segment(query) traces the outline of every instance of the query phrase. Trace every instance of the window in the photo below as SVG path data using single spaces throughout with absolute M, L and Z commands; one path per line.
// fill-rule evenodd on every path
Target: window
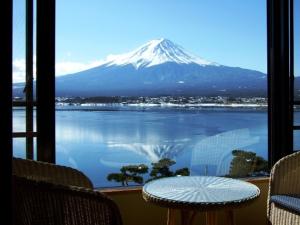
M 14 40 L 13 45 L 14 46 L 13 53 L 13 82 L 15 83 L 13 103 L 14 108 L 13 109 L 13 137 L 15 138 L 13 142 L 14 155 L 16 156 L 30 158 L 28 159 L 33 159 L 34 155 L 34 138 L 36 135 L 34 124 L 34 112 L 33 110 L 35 97 L 33 91 L 33 52 L 34 48 L 33 43 L 33 1 L 27 1 L 15 1 L 13 13 L 14 22 L 13 31 Z M 23 152 L 25 148 L 27 152 Z
M 113 183 L 109 180 L 117 180 L 124 175 L 124 170 L 130 173 L 129 185 L 141 182 L 140 176 L 134 177 L 134 173 L 140 173 L 144 181 L 160 175 L 159 170 L 170 166 L 168 173 L 180 175 L 193 174 L 211 175 L 252 176 L 261 175 L 266 171 L 267 149 L 267 135 L 266 86 L 267 80 L 266 71 L 255 71 L 260 69 L 248 67 L 248 71 L 243 68 L 235 68 L 222 60 L 235 59 L 223 55 L 225 49 L 221 53 L 221 60 L 215 60 L 213 55 L 208 56 L 212 61 L 192 56 L 186 52 L 178 45 L 191 45 L 192 41 L 181 41 L 177 36 L 176 41 L 167 39 L 155 39 L 142 46 L 154 46 L 162 55 L 161 59 L 167 62 L 163 77 L 158 76 L 163 86 L 156 85 L 149 88 L 155 79 L 149 76 L 133 89 L 129 88 L 137 76 L 131 72 L 140 68 L 157 68 L 159 64 L 155 64 L 154 61 L 136 60 L 123 74 L 130 75 L 127 81 L 119 74 L 114 74 L 115 81 L 119 86 L 114 89 L 110 80 L 103 78 L 103 82 L 97 83 L 97 69 L 85 70 L 97 66 L 105 65 L 107 70 L 103 74 L 111 72 L 109 66 L 126 64 L 128 56 L 135 60 L 133 55 L 110 56 L 104 65 L 102 61 L 83 61 L 84 55 L 77 52 L 89 51 L 88 57 L 96 57 L 94 50 L 96 45 L 92 40 L 100 37 L 84 33 L 90 28 L 98 29 L 87 22 L 102 22 L 100 29 L 113 29 L 117 26 L 105 26 L 106 20 L 84 20 L 87 11 L 92 19 L 99 14 L 96 7 L 90 10 L 83 10 L 91 5 L 72 3 L 72 7 L 82 13 L 78 24 L 73 20 L 72 13 L 76 14 L 76 10 L 68 11 L 62 7 L 71 3 L 66 1 L 58 1 L 57 10 L 57 60 L 56 69 L 71 75 L 58 77 L 56 81 L 57 94 L 56 103 L 56 135 L 57 163 L 75 167 L 88 174 L 96 186 L 126 185 L 126 182 Z M 200 63 L 208 71 L 215 67 L 234 71 L 235 75 L 242 72 L 247 74 L 247 78 L 253 76 L 257 78 L 254 82 L 245 82 L 235 88 L 232 82 L 228 82 L 226 88 L 220 83 L 208 82 L 203 86 L 191 88 L 196 82 L 187 87 L 187 78 L 182 79 L 169 64 L 180 61 L 180 75 L 188 63 L 187 58 L 194 64 Z M 265 27 L 255 27 L 250 24 L 265 18 L 265 3 L 257 2 L 233 4 L 232 8 L 238 12 L 231 19 L 238 15 L 247 18 L 247 11 L 251 16 L 237 24 L 244 28 L 245 22 L 250 29 L 244 30 L 239 38 L 251 38 L 251 41 L 235 42 L 234 47 L 243 46 L 232 51 L 231 47 L 227 53 L 232 55 L 243 52 L 257 38 L 262 41 L 247 50 L 253 55 L 259 46 L 262 53 L 259 57 L 265 58 L 264 40 L 266 33 Z M 100 43 L 107 51 L 112 48 L 120 47 L 116 53 L 126 52 L 134 48 L 133 41 L 130 45 L 116 40 Z M 197 53 L 203 41 L 202 37 L 185 34 L 189 38 L 193 37 L 195 45 L 191 50 Z M 217 30 L 235 39 L 236 33 L 229 32 L 222 26 Z M 195 30 L 196 25 L 185 26 L 184 22 L 180 20 L 183 31 Z M 176 60 L 169 54 L 163 54 L 166 46 L 173 50 Z M 91 95 L 95 84 L 100 84 L 99 92 Z M 81 26 L 82 36 L 77 36 L 79 29 L 71 25 L 75 23 Z M 164 80 L 177 74 L 172 85 Z M 160 22 L 171 30 L 173 28 L 164 24 L 169 18 L 163 18 Z M 213 53 L 217 51 L 209 51 L 208 45 L 204 45 L 204 52 Z M 229 43 L 220 42 L 224 49 L 230 47 Z M 89 84 L 80 79 L 89 75 Z M 86 35 L 90 42 L 76 43 L 83 40 Z M 210 32 L 216 27 L 205 24 Z M 248 10 L 252 7 L 260 10 L 242 11 L 243 7 Z M 212 41 L 220 37 L 207 35 Z M 229 15 L 226 7 L 231 7 L 227 5 L 222 10 Z M 231 72 L 226 70 L 222 75 L 226 79 L 226 74 Z M 106 10 L 116 9 L 113 4 Z M 233 23 L 225 28 L 234 29 Z M 190 21 L 197 22 L 194 18 L 186 18 Z M 132 34 L 137 30 L 125 30 Z M 75 52 L 68 51 L 73 45 Z M 262 29 L 254 32 L 250 28 Z M 158 95 L 150 94 L 154 89 Z M 261 7 L 255 8 L 254 4 L 260 4 Z M 58 20 L 64 14 L 65 20 Z M 160 28 L 157 33 L 167 30 Z M 146 14 L 146 10 L 136 10 Z M 256 58 L 252 57 L 254 67 Z M 178 54 L 188 57 L 179 58 Z M 253 20 L 255 12 L 258 17 Z M 123 23 L 119 29 L 126 27 Z M 202 40 L 201 44 L 194 40 Z M 165 11 L 161 15 L 166 16 Z M 127 41 L 133 39 L 127 37 Z M 166 92 L 172 88 L 172 92 Z M 171 71 L 171 75 L 166 74 Z
M 13 54 L 13 136 L 14 139 L 13 143 L 14 155 L 31 159 L 35 159 L 55 163 L 55 123 L 54 100 L 55 67 L 54 63 L 55 59 L 54 55 L 55 45 L 55 24 L 54 19 L 55 1 L 41 1 L 25 0 L 15 2 L 13 14 L 14 21 L 13 28 L 14 45 Z M 37 79 L 33 82 L 35 76 Z M 33 69 L 36 68 L 36 73 Z

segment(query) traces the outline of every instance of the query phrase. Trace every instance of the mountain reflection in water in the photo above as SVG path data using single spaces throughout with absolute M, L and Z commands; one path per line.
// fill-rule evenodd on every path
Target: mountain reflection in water
M 107 174 L 118 172 L 121 167 L 125 165 L 144 164 L 148 166 L 162 158 L 169 158 L 176 161 L 173 170 L 185 167 L 191 168 L 191 175 L 201 174 L 222 175 L 228 171 L 231 158 L 231 151 L 237 148 L 255 152 L 260 156 L 267 158 L 267 112 L 262 110 L 226 109 L 211 110 L 198 108 L 192 109 L 178 109 L 152 110 L 101 111 L 101 106 L 98 111 L 74 111 L 60 110 L 56 112 L 56 141 L 57 163 L 73 167 L 79 169 L 89 176 L 96 187 L 104 187 L 117 185 L 106 180 Z M 14 142 L 14 155 L 24 157 L 25 141 L 17 138 Z M 14 119 L 21 122 L 25 112 L 21 110 L 14 110 Z

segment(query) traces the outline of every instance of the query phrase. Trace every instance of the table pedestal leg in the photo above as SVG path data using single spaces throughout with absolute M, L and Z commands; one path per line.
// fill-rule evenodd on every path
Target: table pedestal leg
M 181 216 L 181 225 L 192 225 L 196 214 L 197 213 L 196 211 L 184 210 L 180 210 Z M 217 216 L 215 211 L 210 211 L 206 212 L 206 225 L 217 225 Z M 175 211 L 177 210 L 169 208 L 168 210 L 167 219 L 167 225 L 175 225 Z M 233 210 L 228 210 L 224 213 L 226 213 L 226 224 L 229 225 L 235 225 L 234 220 L 234 215 Z
M 233 210 L 227 210 L 226 212 L 227 224 L 230 225 L 235 225 L 234 220 L 234 214 Z
M 197 211 L 187 210 L 180 210 L 181 218 L 181 225 L 192 225 L 195 217 L 197 213 Z M 169 208 L 168 210 L 167 219 L 167 225 L 175 225 L 175 214 L 176 210 L 174 209 Z
M 175 209 L 168 208 L 167 219 L 167 225 L 175 225 Z
M 181 225 L 192 225 L 195 217 L 197 213 L 197 211 L 185 210 L 181 210 Z
M 210 211 L 206 212 L 206 225 L 215 225 L 217 224 L 217 220 L 216 213 L 215 211 Z

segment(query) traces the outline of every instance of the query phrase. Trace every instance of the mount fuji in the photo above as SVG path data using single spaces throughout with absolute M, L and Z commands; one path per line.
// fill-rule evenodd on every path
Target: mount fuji
M 125 54 L 119 55 L 113 55 L 107 58 L 107 60 L 104 64 L 107 66 L 116 66 L 127 65 L 131 64 L 137 69 L 149 67 L 162 64 L 169 62 L 180 64 L 189 64 L 193 63 L 204 66 L 209 65 L 213 65 L 218 66 L 218 64 L 208 61 L 199 57 L 195 56 L 188 52 L 180 46 L 175 44 L 167 39 L 162 38 L 160 39 L 153 40 L 143 45 L 137 49 L 131 52 Z
M 261 96 L 266 96 L 267 80 L 266 74 L 258 71 L 234 67 L 224 66 L 197 56 L 187 51 L 182 47 L 167 39 L 156 39 L 148 42 L 135 50 L 125 54 L 108 56 L 101 65 L 84 71 L 59 77 L 56 78 L 56 96 L 72 97 L 79 96 L 83 97 L 100 96 L 159 96 L 163 95 L 184 96 L 198 95 L 205 96 L 238 96 L 242 97 Z

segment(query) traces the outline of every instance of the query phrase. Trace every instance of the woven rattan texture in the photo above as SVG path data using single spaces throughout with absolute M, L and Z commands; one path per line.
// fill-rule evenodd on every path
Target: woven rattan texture
M 277 205 L 273 203 L 271 203 L 270 206 L 270 212 L 269 221 L 270 221 L 272 225 L 299 225 L 300 223 L 300 218 L 299 214 L 295 214 L 294 212 L 289 211 L 284 208 L 282 208 Z
M 271 202 L 272 202 L 283 208 L 285 208 L 290 211 L 294 212 L 300 215 L 300 196 L 296 196 L 280 195 L 274 195 L 270 197 Z
M 13 174 L 19 176 L 30 178 L 37 180 L 42 180 L 47 181 L 53 183 L 65 185 L 82 187 L 89 188 L 93 188 L 91 181 L 81 172 L 77 170 L 73 169 L 69 167 L 61 166 L 43 162 L 28 160 L 17 158 L 13 158 Z
M 117 206 L 112 200 L 100 193 L 92 190 L 73 186 L 65 186 L 43 181 L 39 181 L 22 177 L 13 176 L 13 183 L 14 193 L 13 198 L 14 208 L 14 225 L 95 225 L 121 225 L 122 223 L 121 217 Z

